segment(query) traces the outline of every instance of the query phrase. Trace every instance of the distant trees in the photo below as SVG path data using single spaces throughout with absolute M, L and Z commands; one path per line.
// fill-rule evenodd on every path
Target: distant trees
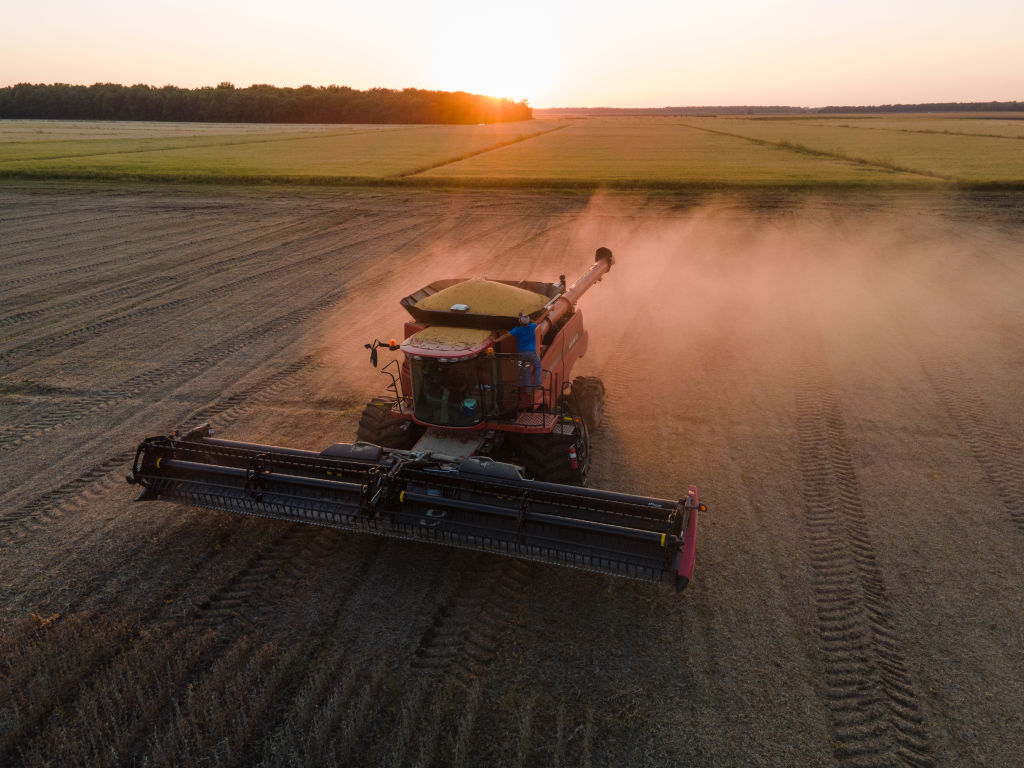
M 533 112 L 526 101 L 518 102 L 462 92 L 433 91 L 410 88 L 399 90 L 377 88 L 361 91 L 344 86 L 281 88 L 269 85 L 256 85 L 238 89 L 231 82 L 222 82 L 216 87 L 186 89 L 168 85 L 158 88 L 142 84 L 130 86 L 108 83 L 85 86 L 57 83 L 48 85 L 23 83 L 0 89 L 0 119 L 63 119 L 278 123 L 490 123 L 531 119 Z
M 1024 102 L 971 102 L 967 103 L 935 103 L 882 105 L 878 106 L 830 106 L 819 108 L 776 106 L 708 106 L 648 108 L 554 108 L 536 110 L 538 116 L 549 117 L 594 116 L 704 116 L 708 117 L 732 115 L 751 116 L 770 116 L 836 114 L 866 114 L 948 112 L 1013 112 L 1024 111 Z
M 968 102 L 966 103 L 932 103 L 910 104 L 890 104 L 875 106 L 828 106 L 815 111 L 821 114 L 894 113 L 963 112 L 1009 112 L 1024 111 L 1024 102 Z

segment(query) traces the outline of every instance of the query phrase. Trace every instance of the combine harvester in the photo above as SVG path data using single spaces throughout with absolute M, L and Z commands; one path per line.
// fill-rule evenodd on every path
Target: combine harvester
M 590 435 L 600 422 L 605 386 L 595 377 L 570 378 L 574 362 L 585 353 L 588 341 L 576 303 L 613 266 L 612 251 L 600 247 L 593 266 L 569 288 L 563 275 L 558 283 L 453 279 L 432 283 L 400 301 L 413 318 L 405 324 L 405 340 L 366 344 L 375 367 L 380 349 L 404 352 L 381 370 L 391 378 L 387 397 L 375 398 L 364 408 L 355 444 L 336 444 L 317 452 L 215 439 L 207 425 L 187 433 L 148 438 L 139 445 L 128 482 L 144 487 L 138 500 L 168 500 L 207 508 L 484 551 L 590 571 L 685 587 L 693 574 L 699 503 L 694 485 L 683 500 L 664 500 L 582 487 L 590 465 Z M 542 387 L 530 388 L 530 367 L 518 355 L 516 340 L 508 334 L 522 312 L 534 322 L 543 372 Z

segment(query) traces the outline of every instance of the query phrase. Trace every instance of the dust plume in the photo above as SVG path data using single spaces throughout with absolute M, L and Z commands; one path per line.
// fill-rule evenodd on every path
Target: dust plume
M 982 205 L 972 217 L 969 203 L 950 197 L 899 195 L 862 202 L 848 196 L 816 196 L 769 205 L 723 196 L 693 202 L 598 192 L 576 210 L 555 210 L 539 224 L 510 204 L 507 232 L 541 228 L 541 234 L 503 237 L 480 231 L 478 221 L 454 211 L 452 234 L 429 244 L 409 246 L 403 268 L 363 275 L 310 342 L 324 366 L 318 388 L 326 396 L 346 390 L 365 398 L 383 391 L 386 381 L 368 364 L 365 341 L 400 337 L 407 316 L 397 301 L 437 278 L 482 276 L 552 280 L 564 273 L 571 282 L 590 266 L 596 247 L 608 246 L 617 257 L 613 269 L 579 301 L 589 335 L 589 351 L 573 374 L 599 375 L 622 399 L 673 403 L 668 413 L 686 412 L 679 386 L 681 372 L 760 377 L 763 387 L 790 387 L 792 369 L 813 350 L 822 350 L 831 365 L 842 371 L 903 367 L 952 356 L 968 366 L 985 366 L 1000 358 L 1002 375 L 1024 363 L 1018 341 L 1024 331 L 1016 306 L 1022 293 L 1021 248 L 1007 230 L 985 217 Z
M 942 353 L 971 359 L 1000 348 L 1019 357 L 1022 327 L 1016 307 L 1022 294 L 1021 248 L 1011 235 L 985 222 L 966 224 L 946 209 L 957 201 L 894 200 L 890 210 L 864 210 L 841 199 L 816 198 L 778 210 L 756 210 L 725 198 L 676 213 L 661 203 L 602 198 L 582 213 L 578 232 L 595 244 L 610 246 L 618 260 L 609 275 L 581 301 L 591 344 L 586 366 L 595 375 L 610 375 L 609 367 L 655 358 L 664 366 L 697 364 L 696 355 L 765 359 L 799 352 L 798 346 L 815 341 L 824 345 L 838 364 L 901 364 L 908 352 L 929 357 Z

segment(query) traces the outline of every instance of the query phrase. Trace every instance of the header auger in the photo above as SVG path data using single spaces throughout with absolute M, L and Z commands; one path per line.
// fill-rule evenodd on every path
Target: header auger
M 613 265 L 612 251 L 601 247 L 591 268 L 569 287 L 562 275 L 558 283 L 458 279 L 434 282 L 400 301 L 413 318 L 405 324 L 404 341 L 367 343 L 374 366 L 380 351 L 402 352 L 381 369 L 389 376 L 388 395 L 374 398 L 362 412 L 355 444 L 339 443 L 317 452 L 215 439 L 206 425 L 185 434 L 147 438 L 139 447 L 129 481 L 144 486 L 138 500 L 165 499 L 220 510 L 485 551 L 607 574 L 686 587 L 694 565 L 698 512 L 704 510 L 693 485 L 681 500 L 656 499 L 582 487 L 590 466 L 590 436 L 601 421 L 605 385 L 596 377 L 570 377 L 573 365 L 586 351 L 588 339 L 576 303 Z M 535 323 L 537 350 L 542 362 L 541 386 L 536 388 L 509 332 L 522 313 Z

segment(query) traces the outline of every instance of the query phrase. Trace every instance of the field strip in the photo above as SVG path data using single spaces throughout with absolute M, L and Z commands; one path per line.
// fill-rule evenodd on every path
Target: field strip
M 694 125 L 690 123 L 679 124 L 691 129 L 742 139 L 763 146 L 768 146 L 787 151 L 854 163 L 879 170 L 892 171 L 946 181 L 959 181 L 956 178 L 902 166 L 892 163 L 883 162 L 832 152 L 823 151 L 784 141 L 777 142 Z
M 154 289 L 145 294 L 146 298 L 151 300 L 176 289 L 182 283 L 179 277 L 168 275 L 161 275 L 147 278 L 143 277 L 128 281 L 120 286 L 88 295 L 81 295 L 67 302 L 31 310 L 24 310 L 0 318 L 0 327 L 15 325 L 43 316 L 94 304 L 104 303 L 124 298 L 137 298 L 139 293 L 138 284 L 142 283 Z M 6 334 L 2 340 L 6 342 L 14 337 Z
M 933 766 L 929 735 L 918 701 L 919 697 L 895 632 L 884 577 L 877 562 L 844 427 L 841 409 L 828 374 L 817 366 L 798 371 L 796 395 L 799 456 L 821 659 L 825 700 L 832 713 L 836 756 L 842 766 L 871 766 L 894 761 L 907 766 Z
M 90 230 L 86 237 L 95 240 L 87 245 L 79 243 L 85 233 L 79 229 L 56 236 L 50 229 L 40 240 L 45 241 L 45 248 L 40 248 L 34 239 L 28 243 L 35 255 L 10 265 L 24 273 L 26 266 L 41 265 L 38 272 L 3 281 L 2 285 L 11 288 L 27 284 L 34 285 L 56 278 L 95 273 L 103 268 L 129 263 L 134 268 L 148 266 L 148 262 L 175 248 L 194 247 L 217 243 L 225 237 L 241 231 L 248 232 L 271 231 L 275 228 L 284 228 L 295 222 L 267 221 L 254 222 L 239 221 L 228 227 L 219 222 L 173 220 L 148 221 L 144 231 L 134 231 L 117 222 Z M 107 252 L 132 248 L 130 255 L 103 259 Z M 70 253 L 63 250 L 63 242 L 71 238 L 76 238 L 76 247 Z M 188 230 L 193 236 L 185 241 L 171 238 L 184 230 Z M 146 243 L 156 243 L 156 247 L 145 256 L 139 252 Z M 56 269 L 54 263 L 58 258 L 62 264 L 70 263 L 74 265 Z M 116 219 L 128 218 L 137 221 L 139 213 L 132 213 Z M 102 258 L 94 258 L 84 263 L 76 263 L 98 255 Z M 109 218 L 99 222 L 106 224 Z
M 483 149 L 447 159 L 431 165 L 418 168 L 396 174 L 393 178 L 406 178 L 432 170 L 505 147 L 530 140 L 568 127 L 568 123 L 536 133 L 518 137 L 492 145 Z
M 327 242 L 310 255 L 228 282 L 202 292 L 173 300 L 128 311 L 121 311 L 82 326 L 23 343 L 0 354 L 0 362 L 6 366 L 8 375 L 38 359 L 63 352 L 85 343 L 91 338 L 151 315 L 168 310 L 180 312 L 193 305 L 205 303 L 212 299 L 223 296 L 251 283 L 294 272 L 297 266 L 323 261 L 339 248 L 335 242 Z M 315 305 L 318 309 L 327 306 L 342 295 L 344 291 L 333 291 L 319 298 Z M 394 235 L 393 231 L 368 236 L 362 240 L 346 246 L 362 245 Z M 417 230 L 420 226 L 419 221 L 403 226 L 402 231 Z M 288 323 L 302 319 L 304 310 L 299 310 Z M 293 246 L 298 240 L 287 243 Z
M 152 146 L 144 148 L 87 152 L 66 154 L 39 155 L 28 157 L 0 157 L 0 163 L 33 160 L 51 160 L 74 159 L 89 157 L 115 156 L 153 152 L 173 151 L 206 148 L 233 147 L 257 144 L 266 144 L 291 141 L 345 137 L 353 135 L 381 132 L 382 129 L 346 131 L 330 133 L 315 133 L 259 139 L 247 138 L 243 140 L 200 143 L 171 144 L 166 146 Z M 0 142 L 0 154 L 6 145 L 38 146 L 47 142 Z M 61 143 L 99 141 L 111 141 L 107 139 L 65 139 L 55 141 Z M 384 130 L 388 132 L 402 129 L 389 128 Z M 154 143 L 161 139 L 153 139 Z
M 832 128 L 850 130 L 868 130 L 884 132 L 939 135 L 1005 139 L 1014 140 L 1024 140 L 1024 135 L 1014 135 L 931 129 L 917 128 L 905 128 L 855 124 L 835 124 L 824 122 L 814 122 L 815 127 Z
M 179 387 L 229 355 L 261 340 L 280 329 L 305 320 L 319 309 L 329 306 L 338 298 L 335 294 L 329 294 L 313 306 L 301 308 L 230 336 L 199 350 L 188 357 L 170 362 L 94 394 L 74 398 L 64 402 L 50 404 L 40 418 L 26 424 L 14 426 L 8 434 L 0 435 L 0 454 L 53 431 L 67 426 L 118 403 L 136 397 L 157 386 L 173 382 Z
M 135 457 L 135 447 L 115 454 L 98 463 L 74 479 L 64 483 L 5 513 L 0 519 L 0 541 L 11 542 L 19 529 L 33 528 L 56 519 L 65 513 L 77 510 L 90 499 L 110 491 L 124 481 L 123 475 Z M 307 356 L 284 366 L 251 386 L 195 411 L 185 419 L 180 429 L 186 430 L 208 421 L 217 429 L 229 424 L 250 411 L 268 402 L 282 390 L 302 377 L 308 368 L 318 365 L 311 356 Z
M 47 202 L 40 202 L 34 205 L 26 204 L 22 206 L 16 207 L 7 204 L 11 190 L 3 190 L 0 194 L 0 226 L 5 232 L 14 227 L 21 229 L 43 220 L 51 219 L 59 215 L 76 224 L 86 221 L 95 221 L 95 205 L 90 203 L 77 204 L 69 200 L 65 206 L 58 208 L 53 207 Z M 75 221 L 75 216 L 80 216 L 81 220 Z
M 940 362 L 930 361 L 922 364 L 925 375 L 960 432 L 977 462 L 994 487 L 1006 512 L 1018 531 L 1024 534 L 1024 447 L 1000 427 L 956 362 L 951 358 Z
M 0 327 L 21 322 L 38 316 L 103 302 L 111 298 L 129 297 L 137 302 L 147 301 L 176 288 L 187 286 L 192 279 L 204 277 L 201 273 L 216 268 L 220 270 L 238 263 L 257 261 L 260 255 L 269 252 L 273 248 L 264 246 L 218 259 L 216 254 L 236 251 L 249 244 L 257 244 L 268 237 L 287 233 L 291 236 L 314 227 L 315 215 L 296 222 L 276 222 L 260 228 L 240 224 L 247 236 L 241 240 L 233 239 L 230 243 L 193 257 L 176 260 L 171 268 L 162 270 L 155 276 L 147 269 L 142 275 L 127 278 L 116 287 L 94 294 L 77 297 L 63 303 L 15 313 L 0 319 Z M 141 258 L 135 253 L 100 263 L 106 265 L 129 263 L 136 268 L 182 248 L 181 243 L 166 243 L 164 246 L 148 252 L 147 256 Z M 235 232 L 218 232 L 190 241 L 189 251 L 208 243 L 218 243 Z M 47 278 L 92 271 L 94 263 L 48 273 Z M 140 241 L 126 241 L 112 246 L 119 248 L 129 244 L 136 245 Z M 155 286 L 149 293 L 139 290 L 139 286 Z M 39 277 L 25 278 L 38 284 Z M 60 293 L 52 284 L 46 289 Z M 158 287 L 162 283 L 171 283 L 166 287 Z M 9 340 L 12 336 L 5 336 L 3 341 Z M 139 238 L 143 243 L 150 238 Z
M 116 222 L 108 226 L 89 231 L 90 239 L 113 234 L 114 238 L 107 237 L 84 246 L 79 243 L 84 234 L 82 230 L 65 231 L 55 243 L 55 234 L 48 229 L 39 239 L 48 247 L 42 253 L 10 265 L 19 268 L 42 262 L 51 268 L 42 273 L 47 278 L 94 271 L 101 267 L 129 262 L 134 266 L 144 263 L 148 258 L 140 259 L 139 247 L 154 240 L 160 246 L 150 253 L 150 258 L 176 248 L 188 247 L 193 248 L 209 244 L 218 244 L 226 237 L 240 232 L 251 233 L 250 241 L 258 240 L 261 232 L 284 229 L 304 222 L 289 218 L 282 220 L 268 219 L 235 221 L 228 225 L 215 219 L 209 220 L 201 211 L 199 216 L 162 219 L 156 222 L 147 221 L 143 231 L 131 231 Z M 133 253 L 104 260 L 94 260 L 57 270 L 52 269 L 53 250 L 60 247 L 61 240 L 74 237 L 77 245 L 71 254 L 62 254 L 64 261 L 78 260 L 125 248 L 133 248 Z M 39 281 L 40 275 L 36 274 L 5 281 L 3 285 L 12 286 Z M 123 215 L 109 216 L 95 223 L 104 224 L 110 220 L 128 218 L 137 221 L 144 215 L 134 211 Z M 40 253 L 35 240 L 30 240 L 34 253 Z M 190 233 L 186 241 L 179 237 L 184 230 Z M 169 239 L 169 232 L 178 235 L 178 239 Z M 313 220 L 315 216 L 310 215 L 305 221 Z M 218 250 L 225 250 L 231 246 L 224 246 Z
M 38 255 L 38 243 L 44 243 L 52 247 L 55 233 L 46 226 L 47 222 L 41 222 L 42 226 L 33 230 L 37 234 L 17 240 L 9 240 L 4 243 L 5 252 L 12 258 L 8 263 L 11 268 L 18 268 L 50 260 L 50 253 Z M 119 221 L 135 219 L 138 214 L 133 211 L 114 212 L 107 212 L 101 220 L 92 215 L 87 221 L 88 228 L 83 231 L 98 234 L 102 234 L 109 231 L 120 231 Z M 45 217 L 49 219 L 56 218 L 62 220 L 62 224 L 65 228 L 68 224 L 78 225 L 83 222 L 65 222 L 58 212 Z M 20 253 L 16 246 L 22 246 L 21 251 L 33 254 L 29 257 L 18 261 L 13 261 Z M 75 235 L 80 236 L 83 230 L 75 230 Z

